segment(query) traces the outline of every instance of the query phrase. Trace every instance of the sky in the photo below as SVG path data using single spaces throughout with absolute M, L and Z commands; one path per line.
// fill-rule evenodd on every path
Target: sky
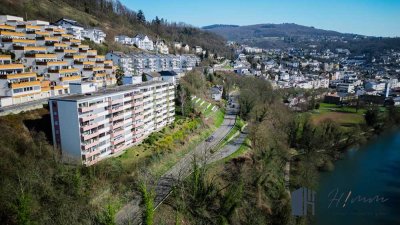
M 292 0 L 119 0 L 129 8 L 136 11 L 143 10 L 147 20 L 153 20 L 156 16 L 175 22 L 184 22 L 199 27 L 215 24 L 223 24 L 248 25 L 266 23 L 294 23 L 328 30 L 374 36 L 381 36 L 400 37 L 400 0 Z

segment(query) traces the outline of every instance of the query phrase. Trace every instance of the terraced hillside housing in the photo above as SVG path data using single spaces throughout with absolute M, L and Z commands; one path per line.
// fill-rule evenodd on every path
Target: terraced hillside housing
M 1 15 L 0 21 L 0 107 L 12 105 L 66 94 L 70 92 L 70 84 L 78 84 L 89 83 L 94 86 L 98 87 L 102 87 L 116 84 L 116 68 L 111 60 L 105 60 L 105 55 L 98 55 L 96 50 L 90 49 L 88 45 L 82 44 L 82 38 L 75 36 L 61 26 L 54 25 L 50 25 L 49 22 L 36 20 L 29 21 L 25 21 L 20 17 L 5 15 Z

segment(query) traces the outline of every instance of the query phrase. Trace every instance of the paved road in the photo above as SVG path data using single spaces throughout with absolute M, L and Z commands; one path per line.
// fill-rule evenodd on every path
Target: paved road
M 208 160 L 207 163 L 211 163 L 225 158 L 229 156 L 238 150 L 246 138 L 247 136 L 247 132 L 241 132 L 240 134 L 227 144 L 221 149 L 213 154 Z
M 203 141 L 192 151 L 186 155 L 176 164 L 159 179 L 155 188 L 156 197 L 155 198 L 155 206 L 159 205 L 167 198 L 170 193 L 172 188 L 176 182 L 190 174 L 192 166 L 192 161 L 194 157 L 200 162 L 206 162 L 208 163 L 216 161 L 225 157 L 233 153 L 239 148 L 245 137 L 245 134 L 241 134 L 236 142 L 238 144 L 229 144 L 219 151 L 211 154 L 210 150 L 219 144 L 234 126 L 237 113 L 237 96 L 233 94 L 232 98 L 236 108 L 227 107 L 223 123 L 212 135 L 214 138 L 210 141 Z M 137 197 L 119 211 L 116 216 L 116 220 L 117 224 L 141 224 L 141 218 L 140 197 Z

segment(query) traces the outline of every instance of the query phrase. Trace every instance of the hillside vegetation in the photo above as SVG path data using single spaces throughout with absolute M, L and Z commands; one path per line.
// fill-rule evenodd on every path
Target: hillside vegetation
M 349 34 L 342 34 L 338 32 L 319 29 L 313 27 L 309 27 L 295 24 L 291 23 L 286 23 L 282 24 L 261 24 L 244 26 L 222 25 L 214 25 L 203 27 L 203 29 L 211 31 L 219 34 L 223 36 L 229 40 L 239 41 L 256 38 L 271 37 L 278 37 L 301 36 L 316 36 L 320 35 L 327 36 L 354 36 Z
M 0 3 L 0 14 L 14 15 L 23 17 L 24 19 L 31 20 L 38 19 L 53 22 L 63 17 L 75 20 L 85 26 L 96 27 L 102 28 L 106 33 L 107 46 L 109 50 L 123 50 L 124 47 L 113 43 L 114 36 L 120 34 L 131 36 L 141 33 L 148 35 L 155 40 L 158 38 L 164 39 L 168 42 L 179 41 L 189 44 L 191 46 L 199 45 L 205 49 L 227 57 L 231 54 L 229 49 L 225 45 L 225 40 L 221 37 L 213 33 L 209 32 L 181 23 L 168 22 L 161 18 L 156 18 L 151 21 L 147 21 L 143 12 L 136 12 L 126 7 L 117 0 L 2 0 Z

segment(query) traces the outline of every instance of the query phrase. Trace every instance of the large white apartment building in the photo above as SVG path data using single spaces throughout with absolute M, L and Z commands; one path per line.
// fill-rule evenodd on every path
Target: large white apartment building
M 111 60 L 114 64 L 119 66 L 124 72 L 126 76 L 142 75 L 143 73 L 147 73 L 163 71 L 187 71 L 191 70 L 195 67 L 200 63 L 200 59 L 198 56 L 187 54 L 183 55 L 161 54 L 139 53 L 133 53 L 127 54 L 120 52 L 114 51 L 106 54 L 106 59 Z
M 136 85 L 128 85 L 89 94 L 90 95 L 72 95 L 64 97 L 49 99 L 54 145 L 62 150 L 63 158 L 89 166 L 111 155 L 119 153 L 125 149 L 140 142 L 151 133 L 160 129 L 174 121 L 175 110 L 174 103 L 175 96 L 173 83 L 158 81 L 154 82 L 146 82 Z

